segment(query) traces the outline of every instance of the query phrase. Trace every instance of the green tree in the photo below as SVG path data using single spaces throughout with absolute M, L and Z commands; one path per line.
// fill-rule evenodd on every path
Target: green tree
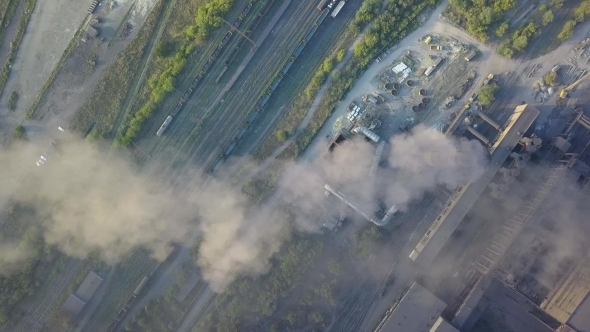
M 545 26 L 552 22 L 553 22 L 554 18 L 554 14 L 553 13 L 551 10 L 548 10 L 543 14 L 542 19 L 542 25 Z
M 575 19 L 578 23 L 581 23 L 587 20 L 590 15 L 590 1 L 586 1 L 582 2 L 574 11 Z
M 564 0 L 551 0 L 550 2 L 550 6 L 554 9 L 559 9 L 563 6 L 564 2 Z
M 528 44 L 528 39 L 526 36 L 522 35 L 517 38 L 513 40 L 513 44 L 514 49 L 521 51 L 525 49 Z
M 280 130 L 276 132 L 276 137 L 278 141 L 282 143 L 283 142 L 288 138 L 289 134 L 290 133 L 286 130 Z
M 175 46 L 173 42 L 160 41 L 157 45 L 155 50 L 155 54 L 159 57 L 161 58 L 165 58 L 170 56 L 174 54 L 175 48 Z
M 495 96 L 498 91 L 499 91 L 499 87 L 495 84 L 493 83 L 485 86 L 480 89 L 478 97 L 481 104 L 485 106 L 490 104 L 495 100 Z
M 509 25 L 508 23 L 504 21 L 498 26 L 495 32 L 496 36 L 499 37 L 503 37 L 508 30 L 509 29 Z
M 28 139 L 25 128 L 21 125 L 16 126 L 14 129 L 12 138 L 16 140 L 20 140 L 24 141 Z
M 548 85 L 554 86 L 557 85 L 557 74 L 554 72 L 552 71 L 545 75 L 544 80 L 545 84 Z
M 572 20 L 568 20 L 564 25 L 558 36 L 557 36 L 559 40 L 563 41 L 569 38 L 573 35 L 574 29 L 576 25 L 576 21 Z
M 344 49 L 340 49 L 342 50 L 339 50 L 336 56 L 336 58 L 337 62 L 341 62 L 343 61 L 346 54 L 346 50 Z

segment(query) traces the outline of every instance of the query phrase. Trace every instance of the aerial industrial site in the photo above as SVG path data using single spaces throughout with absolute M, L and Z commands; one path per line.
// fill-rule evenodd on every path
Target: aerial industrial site
M 590 262 L 586 240 L 590 234 L 590 0 L 541 0 L 243 0 L 0 0 L 0 332 L 43 331 L 193 331 L 590 332 Z

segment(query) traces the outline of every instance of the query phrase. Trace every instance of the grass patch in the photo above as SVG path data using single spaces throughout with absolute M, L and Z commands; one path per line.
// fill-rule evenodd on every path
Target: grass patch
M 21 42 L 36 4 L 37 0 L 26 0 L 26 6 L 24 14 L 19 22 L 15 39 L 11 42 L 5 65 L 2 69 L 0 73 L 0 98 L 3 92 L 10 74 L 10 69 L 13 63 L 19 48 Z
M 72 123 L 72 128 L 77 131 L 83 133 L 87 133 L 93 128 L 103 133 L 108 134 L 114 129 L 114 125 L 128 91 L 139 69 L 140 61 L 146 50 L 146 47 L 163 11 L 164 1 L 158 1 L 150 13 L 137 35 L 117 57 L 113 63 L 107 69 L 105 75 L 91 95 L 76 114 Z

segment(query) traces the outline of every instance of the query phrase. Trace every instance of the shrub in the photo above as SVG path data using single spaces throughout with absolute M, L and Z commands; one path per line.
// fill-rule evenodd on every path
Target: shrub
M 15 91 L 13 91 L 9 97 L 8 100 L 8 105 L 7 105 L 10 110 L 14 111 L 16 108 L 19 97 L 19 94 Z
M 550 85 L 553 86 L 557 85 L 557 75 L 555 72 L 551 71 L 543 79 L 546 85 Z
M 559 40 L 564 41 L 572 36 L 574 29 L 576 25 L 576 21 L 572 20 L 568 20 L 564 25 L 558 36 L 557 36 Z
M 480 89 L 479 95 L 478 97 L 481 104 L 485 106 L 490 104 L 495 100 L 495 96 L 498 91 L 499 91 L 499 87 L 495 84 L 493 83 L 485 86 Z

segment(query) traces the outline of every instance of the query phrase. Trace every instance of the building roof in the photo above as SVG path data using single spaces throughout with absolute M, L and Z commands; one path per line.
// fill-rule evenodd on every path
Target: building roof
M 73 316 L 77 316 L 79 313 L 83 308 L 85 304 L 85 302 L 80 299 L 75 295 L 71 293 L 63 305 L 62 308 Z
M 76 296 L 85 302 L 88 302 L 96 291 L 104 279 L 102 278 L 92 271 L 91 270 L 86 278 L 79 287 L 75 293 Z
M 430 332 L 459 332 L 459 330 L 446 321 L 441 317 L 439 317 L 433 326 L 429 331 Z
M 540 111 L 529 105 L 522 105 L 517 107 L 510 117 L 504 130 L 500 134 L 497 140 L 490 149 L 491 157 L 490 163 L 486 168 L 483 175 L 477 180 L 471 183 L 466 183 L 459 187 L 449 199 L 440 213 L 411 253 L 410 258 L 415 261 L 419 260 L 421 264 L 430 265 L 456 228 L 488 185 L 492 178 L 510 154 L 512 150 L 537 117 Z
M 576 267 L 561 286 L 556 288 L 541 305 L 541 309 L 545 310 L 549 314 L 555 318 L 561 323 L 567 323 L 574 313 L 590 292 L 590 265 L 587 263 L 583 263 Z M 590 310 L 590 309 L 585 312 L 586 316 Z
M 402 298 L 397 306 L 379 331 L 386 332 L 400 331 L 423 332 L 429 332 L 429 330 L 435 323 L 447 305 L 433 294 L 423 287 L 416 283 L 413 283 L 409 290 Z

